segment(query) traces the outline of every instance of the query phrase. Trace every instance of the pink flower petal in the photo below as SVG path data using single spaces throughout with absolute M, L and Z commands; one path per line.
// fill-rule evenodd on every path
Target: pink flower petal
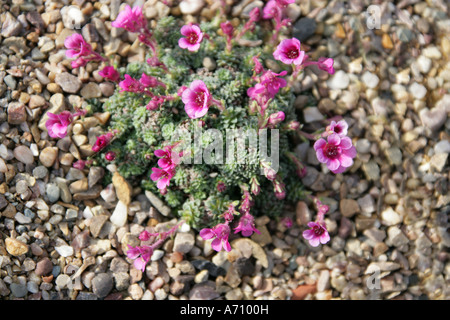
M 213 231 L 211 231 L 213 230 L 209 228 L 205 228 L 201 230 L 199 234 L 202 238 L 202 239 L 207 240 L 213 238 L 215 235 Z
M 317 238 L 313 238 L 309 240 L 308 240 L 310 245 L 313 247 L 317 247 L 320 243 L 320 242 L 319 238 L 315 237 Z
M 344 154 L 341 154 L 339 158 L 339 163 L 340 161 L 341 166 L 345 167 L 349 167 L 353 165 L 353 159 L 350 157 Z
M 217 238 L 215 239 L 211 242 L 211 246 L 213 250 L 218 251 L 218 252 L 221 251 L 222 247 L 222 243 L 221 239 Z
M 348 156 L 348 157 L 355 158 L 357 154 L 356 148 L 353 145 L 351 148 L 342 150 L 342 153 Z
M 314 148 L 317 152 L 317 150 L 323 148 L 326 144 L 327 142 L 323 139 L 322 138 L 318 140 L 314 143 Z
M 315 236 L 313 230 L 309 229 L 310 230 L 305 230 L 302 235 L 303 235 L 303 236 L 306 240 L 310 240 L 311 239 Z
M 178 44 L 181 48 L 186 49 L 191 45 L 186 38 L 181 38 L 178 40 Z
M 350 138 L 348 137 L 341 137 L 340 145 L 342 149 L 348 149 L 352 147 L 352 142 Z
M 316 152 L 316 154 L 317 158 L 320 163 L 326 163 L 328 158 L 325 156 L 322 149 L 318 149 Z
M 340 135 L 338 135 L 334 133 L 329 136 L 327 141 L 329 142 L 327 143 L 338 146 L 339 145 L 341 140 L 339 136 Z
M 329 232 L 325 232 L 320 236 L 319 240 L 320 238 L 320 243 L 325 244 L 330 241 L 330 237 L 328 233 Z
M 331 171 L 335 170 L 339 168 L 340 164 L 339 160 L 335 159 L 327 159 L 327 160 L 326 164 L 329 170 Z

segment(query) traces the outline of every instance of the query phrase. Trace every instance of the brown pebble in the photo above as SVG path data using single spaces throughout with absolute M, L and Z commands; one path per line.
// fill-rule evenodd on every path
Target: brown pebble
M 297 288 L 293 290 L 293 294 L 291 298 L 291 300 L 301 300 L 305 299 L 307 295 L 316 292 L 316 284 L 312 284 L 314 285 L 301 285 L 297 287 Z
M 183 259 L 183 254 L 180 252 L 176 252 L 178 251 L 174 252 L 173 252 L 171 256 L 171 261 L 175 263 L 178 263 L 182 261 Z

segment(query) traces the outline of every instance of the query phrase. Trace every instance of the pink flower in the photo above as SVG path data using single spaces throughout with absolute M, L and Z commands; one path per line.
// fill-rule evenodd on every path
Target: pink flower
M 107 161 L 111 161 L 115 160 L 116 156 L 115 152 L 111 151 L 109 151 L 105 154 L 105 158 Z
M 67 127 L 72 123 L 73 115 L 68 111 L 63 111 L 59 114 L 55 114 L 48 112 L 47 114 L 49 118 L 45 124 L 50 137 L 55 138 L 64 138 L 67 134 Z
M 254 73 L 257 74 L 262 73 L 264 70 L 264 68 L 260 62 L 258 58 L 258 56 L 254 56 L 253 55 L 252 60 L 255 66 L 254 67 Z
M 107 79 L 115 82 L 119 80 L 120 76 L 119 72 L 112 66 L 105 66 L 103 69 L 98 72 L 99 75 Z
M 167 67 L 156 57 L 151 57 L 147 59 L 147 62 L 150 66 L 155 67 L 160 67 L 166 71 L 168 71 Z
M 330 135 L 334 133 L 342 137 L 346 136 L 348 131 L 348 125 L 345 120 L 341 120 L 337 122 L 335 121 L 331 121 L 330 125 L 326 127 L 326 131 L 327 135 Z
M 88 165 L 92 164 L 93 160 L 81 160 L 81 159 L 73 163 L 73 167 L 77 169 L 82 170 L 84 169 L 86 165 Z
M 283 200 L 286 196 L 286 191 L 285 184 L 278 179 L 275 180 L 271 182 L 273 182 L 274 190 L 275 195 L 278 200 Z
M 139 81 L 144 87 L 150 87 L 152 88 L 158 86 L 163 86 L 164 88 L 166 87 L 164 83 L 160 82 L 159 80 L 152 76 L 149 76 L 144 73 L 143 73 Z
M 182 100 L 185 104 L 185 110 L 188 115 L 191 119 L 201 118 L 207 113 L 212 100 L 212 96 L 203 81 L 199 80 L 194 80 L 191 84 L 189 88 L 185 89 L 182 94 Z
M 224 182 L 223 181 L 219 181 L 217 184 L 216 188 L 218 192 L 225 192 L 226 190 L 226 186 Z
M 94 152 L 98 152 L 107 146 L 110 142 L 114 134 L 111 132 L 109 132 L 105 134 L 98 137 L 92 149 Z
M 276 1 L 274 0 L 269 0 L 263 9 L 263 18 L 266 19 L 271 19 L 275 18 L 276 19 L 280 19 L 282 15 L 282 11 L 280 7 Z
M 317 65 L 319 68 L 320 69 L 327 72 L 332 75 L 336 72 L 335 71 L 333 67 L 334 61 L 332 58 L 326 58 L 322 57 L 318 59 Z
M 295 3 L 295 0 L 275 0 L 280 7 L 284 7 L 289 5 L 290 4 Z
M 315 223 L 317 222 L 309 222 L 308 225 L 311 229 L 307 230 L 303 232 L 303 237 L 307 240 L 308 240 L 310 245 L 314 247 L 317 247 L 320 243 L 325 244 L 331 239 L 327 230 L 324 222 Z
M 230 232 L 230 227 L 226 224 L 219 224 L 212 228 L 206 228 L 201 230 L 199 234 L 205 240 L 215 238 L 211 243 L 211 247 L 216 251 L 220 252 L 224 248 L 227 252 L 231 251 L 231 246 L 228 241 L 228 239 Z
M 88 62 L 88 60 L 87 60 L 82 57 L 79 57 L 75 60 L 71 61 L 71 65 L 72 69 L 74 69 L 85 66 Z
M 259 230 L 255 228 L 254 217 L 248 213 L 245 213 L 241 218 L 238 225 L 235 229 L 235 234 L 241 231 L 243 236 L 247 237 L 251 236 L 254 232 L 261 234 Z
M 328 169 L 334 173 L 339 173 L 344 172 L 346 168 L 350 167 L 353 163 L 353 158 L 356 157 L 356 150 L 352 143 L 351 139 L 348 137 L 341 137 L 337 134 L 334 133 L 327 137 L 327 141 L 321 138 L 315 142 L 314 147 L 318 160 L 322 163 L 326 163 Z
M 244 214 L 249 212 L 251 207 L 253 204 L 253 202 L 250 194 L 248 191 L 244 191 L 244 194 L 242 202 L 239 209 L 240 209 L 240 212 Z
M 249 21 L 252 22 L 257 22 L 261 17 L 260 8 L 258 7 L 256 7 L 252 9 L 249 14 Z
M 142 241 L 148 241 L 151 237 L 155 237 L 159 236 L 159 233 L 151 233 L 146 230 L 145 230 L 141 232 L 138 238 Z
M 287 84 L 286 80 L 282 78 L 277 78 L 277 77 L 286 75 L 288 71 L 283 71 L 277 74 L 270 70 L 268 70 L 261 76 L 260 81 L 261 79 L 261 84 L 267 88 L 268 93 L 271 98 L 274 98 L 281 88 L 285 87 Z
M 229 36 L 227 37 L 232 37 L 234 29 L 233 26 L 230 21 L 226 21 L 220 24 L 221 29 L 225 35 Z
M 284 121 L 285 117 L 285 115 L 283 111 L 279 111 L 270 115 L 268 119 L 267 126 L 268 127 L 272 129 L 281 122 Z
M 257 195 L 259 194 L 261 190 L 260 185 L 258 181 L 255 177 L 252 177 L 251 179 L 250 186 L 250 190 L 253 195 Z
M 200 45 L 203 39 L 203 33 L 200 28 L 196 25 L 190 24 L 182 27 L 180 31 L 183 36 L 185 36 L 185 38 L 180 38 L 178 43 L 181 48 L 186 49 L 187 49 L 192 52 L 197 51 L 200 47 Z
M 74 34 L 70 36 L 65 39 L 64 43 L 65 47 L 69 50 L 66 50 L 66 56 L 69 58 L 76 58 L 88 55 L 92 52 L 92 48 L 90 44 L 86 42 L 82 35 L 77 33 L 74 33 Z
M 152 173 L 150 177 L 153 181 L 157 181 L 157 185 L 158 189 L 163 190 L 164 190 L 168 187 L 170 183 L 170 179 L 174 176 L 175 172 L 174 168 L 161 169 L 157 168 L 153 167 L 155 168 L 152 168 Z
M 162 98 L 158 96 L 154 96 L 154 98 L 153 96 L 147 105 L 146 104 L 146 109 L 148 110 L 152 110 L 152 111 L 156 110 L 163 104 L 165 100 Z
M 293 220 L 289 217 L 284 217 L 281 221 L 284 226 L 289 229 L 290 228 L 293 226 Z
M 134 260 L 133 264 L 135 268 L 144 272 L 147 264 L 150 260 L 153 253 L 153 251 L 152 247 L 148 246 L 141 246 L 133 247 L 129 245 L 128 246 L 129 250 L 127 252 L 127 257 Z
M 132 9 L 129 5 L 126 5 L 125 10 L 120 12 L 117 17 L 116 20 L 111 23 L 111 26 L 117 28 L 122 28 L 130 32 L 138 32 L 142 29 L 146 29 L 146 20 L 142 12 L 142 7 L 137 6 Z
M 300 45 L 301 45 L 299 40 L 295 38 L 286 39 L 281 42 L 277 47 L 273 55 L 276 60 L 279 60 L 285 64 L 292 64 L 299 65 L 304 61 L 305 52 L 301 50 Z
M 158 160 L 158 165 L 163 169 L 167 169 L 174 168 L 180 161 L 179 155 L 175 152 L 173 150 L 174 146 L 166 146 L 162 149 L 154 150 L 154 154 L 161 159 Z
M 142 87 L 141 83 L 137 80 L 131 77 L 130 75 L 126 74 L 125 73 L 124 79 L 119 83 L 119 87 L 121 88 L 120 92 L 126 91 L 129 92 L 133 92 L 137 93 L 142 91 Z

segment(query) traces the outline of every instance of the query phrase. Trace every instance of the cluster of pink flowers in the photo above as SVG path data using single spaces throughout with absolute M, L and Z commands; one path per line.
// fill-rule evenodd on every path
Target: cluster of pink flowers
M 314 202 L 318 210 L 317 217 L 315 222 L 310 222 L 307 224 L 310 229 L 303 231 L 303 237 L 308 241 L 311 246 L 316 247 L 320 244 L 325 244 L 329 242 L 330 238 L 329 234 L 327 230 L 325 221 L 324 220 L 324 216 L 329 209 L 329 207 L 321 203 L 317 198 L 313 197 Z
M 283 71 L 279 73 L 276 73 L 270 70 L 265 70 L 256 56 L 251 59 L 255 63 L 253 79 L 257 82 L 255 86 L 248 89 L 247 94 L 251 100 L 255 102 L 256 109 L 252 107 L 252 112 L 258 111 L 259 123 L 259 129 L 269 128 L 273 129 L 280 123 L 284 121 L 285 117 L 285 113 L 281 111 L 271 114 L 266 114 L 266 110 L 270 102 L 274 98 L 281 88 L 285 87 L 287 83 L 285 79 L 279 77 L 286 75 L 288 71 Z M 258 74 L 262 74 L 259 77 Z
M 148 88 L 154 88 L 158 86 L 166 87 L 164 83 L 161 82 L 153 76 L 149 76 L 142 72 L 141 78 L 138 80 L 133 78 L 127 74 L 124 75 L 124 79 L 119 83 L 119 87 L 121 88 L 120 92 L 131 92 L 136 93 L 145 94 L 149 96 L 153 96 L 153 93 Z
M 146 266 L 150 260 L 152 256 L 154 251 L 160 246 L 161 246 L 168 237 L 174 234 L 183 222 L 182 221 L 176 225 L 166 232 L 156 233 L 151 233 L 145 230 L 140 233 L 139 238 L 141 241 L 141 245 L 135 247 L 128 245 L 129 251 L 128 249 L 126 254 L 128 258 L 134 260 L 133 264 L 135 268 L 143 272 L 145 271 Z
M 66 50 L 66 56 L 69 58 L 77 58 L 71 62 L 72 68 L 76 68 L 85 66 L 89 61 L 106 61 L 107 59 L 103 57 L 99 54 L 93 50 L 92 46 L 87 42 L 85 40 L 82 35 L 78 34 L 79 33 L 74 33 L 74 34 L 66 38 L 64 42 L 65 47 L 69 50 Z
M 301 44 L 299 40 L 295 38 L 290 39 L 286 39 L 280 42 L 273 54 L 274 58 L 278 60 L 287 65 L 292 65 L 293 71 L 291 77 L 291 81 L 295 81 L 300 71 L 302 71 L 306 66 L 315 65 L 320 69 L 334 75 L 335 71 L 333 67 L 335 61 L 331 58 L 322 57 L 317 60 L 319 61 L 313 61 L 309 60 L 309 56 L 301 49 Z
M 289 18 L 285 18 L 286 7 L 290 4 L 295 2 L 295 0 L 269 0 L 263 9 L 263 19 L 273 19 L 274 23 L 274 32 L 272 38 L 272 42 L 276 41 L 281 28 L 289 25 L 291 21 Z
M 235 215 L 239 214 L 235 209 L 235 206 L 232 202 L 229 206 L 227 211 L 223 215 L 225 221 L 216 225 L 212 228 L 205 228 L 200 231 L 200 236 L 205 240 L 213 239 L 211 243 L 212 250 L 221 251 L 223 247 L 227 252 L 231 251 L 231 246 L 229 242 L 229 238 L 231 231 L 230 225 L 233 220 Z M 255 219 L 249 212 L 253 202 L 250 194 L 251 193 L 244 189 L 244 194 L 240 209 L 240 213 L 241 216 L 237 225 L 234 229 L 234 234 L 241 232 L 242 236 L 249 237 L 254 233 L 260 234 L 260 232 L 255 226 Z
M 328 140 L 321 138 L 314 143 L 314 148 L 319 162 L 326 164 L 329 170 L 336 174 L 344 172 L 349 167 L 353 165 L 353 160 L 356 156 L 356 148 L 354 147 L 350 138 L 346 136 L 348 127 L 348 125 L 344 119 L 338 122 L 332 121 L 322 136 Z
M 210 92 L 205 84 L 202 80 L 195 80 L 191 83 L 189 88 L 185 88 L 180 92 L 182 100 L 185 105 L 185 110 L 190 119 L 195 119 L 200 118 L 204 116 L 208 112 L 210 105 L 215 105 L 221 110 L 225 109 L 224 108 L 221 102 L 213 98 Z
M 153 167 L 151 177 L 152 181 L 157 181 L 157 186 L 161 194 L 165 194 L 170 183 L 171 178 L 175 175 L 176 171 L 176 166 L 181 162 L 182 152 L 177 152 L 174 150 L 177 144 L 167 146 L 162 149 L 155 150 L 154 154 L 159 158 L 158 163 L 159 168 Z

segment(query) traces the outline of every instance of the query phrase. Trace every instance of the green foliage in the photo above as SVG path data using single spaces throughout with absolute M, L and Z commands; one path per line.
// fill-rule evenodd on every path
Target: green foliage
M 228 163 L 226 159 L 226 131 L 232 129 L 253 130 L 258 131 L 259 123 L 258 112 L 252 112 L 247 90 L 255 85 L 252 57 L 257 56 L 262 64 L 267 59 L 272 59 L 273 48 L 264 44 L 256 47 L 243 47 L 234 42 L 232 52 L 225 51 L 225 38 L 218 33 L 220 19 L 202 23 L 200 27 L 211 39 L 204 39 L 198 52 L 191 52 L 177 46 L 183 22 L 169 16 L 159 20 L 152 34 L 158 45 L 158 58 L 168 68 L 168 72 L 145 63 L 133 62 L 119 70 L 122 76 L 126 73 L 138 80 L 143 73 L 156 77 L 167 87 L 155 89 L 153 94 L 175 97 L 165 102 L 161 108 L 151 112 L 146 107 L 151 98 L 142 94 L 116 91 L 103 105 L 103 110 L 112 113 L 107 130 L 115 130 L 119 132 L 111 144 L 97 155 L 97 163 L 105 165 L 104 153 L 111 150 L 116 152 L 115 163 L 120 174 L 144 189 L 159 193 L 156 183 L 149 178 L 159 158 L 154 155 L 154 151 L 177 142 L 185 142 L 195 137 L 181 137 L 175 134 L 181 127 L 192 133 L 199 130 L 203 121 L 202 133 L 213 128 L 223 133 L 223 139 L 218 145 L 223 147 L 223 163 L 206 164 L 203 156 L 201 165 L 193 162 L 197 151 L 192 143 L 184 154 L 193 156 L 191 164 L 183 163 L 179 164 L 167 190 L 161 197 L 182 218 L 194 228 L 211 227 L 223 221 L 223 215 L 231 201 L 242 201 L 242 186 L 249 186 L 252 178 L 257 177 L 262 190 L 254 199 L 253 215 L 267 214 L 272 217 L 282 214 L 286 201 L 294 202 L 304 195 L 303 187 L 291 161 L 283 155 L 294 148 L 293 142 L 289 139 L 290 133 L 282 125 L 297 119 L 294 106 L 294 95 L 288 87 L 282 88 L 268 106 L 266 113 L 270 114 L 280 111 L 285 112 L 285 120 L 275 128 L 280 131 L 280 168 L 278 173 L 286 186 L 286 200 L 279 200 L 275 197 L 273 183 L 262 176 L 259 155 L 259 145 L 250 150 L 249 138 L 243 139 L 244 145 L 235 149 L 233 153 L 238 162 Z M 200 119 L 189 119 L 185 111 L 183 103 L 177 93 L 181 86 L 188 87 L 193 80 L 203 80 L 214 98 L 226 106 L 223 112 L 214 106 L 210 107 L 207 114 Z M 262 30 L 258 25 L 253 32 L 247 32 L 243 38 L 253 41 L 265 38 Z M 214 136 L 204 134 L 200 140 L 204 157 L 206 148 L 216 141 Z M 206 56 L 216 63 L 209 71 L 203 66 Z M 92 101 L 91 110 L 99 111 L 98 101 Z M 225 190 L 219 193 L 217 186 L 219 181 L 225 185 Z M 211 155 L 217 155 L 215 148 Z M 246 136 L 239 132 L 238 137 Z M 270 153 L 270 140 L 267 148 Z

